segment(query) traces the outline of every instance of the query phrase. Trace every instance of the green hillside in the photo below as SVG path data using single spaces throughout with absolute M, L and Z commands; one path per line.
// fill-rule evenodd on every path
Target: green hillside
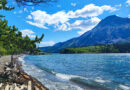
M 93 46 L 81 47 L 67 48 L 63 50 L 60 51 L 60 53 L 65 53 L 63 54 L 72 53 L 130 53 L 130 43 L 121 43 L 123 44 L 119 44 L 107 45 L 99 45 Z

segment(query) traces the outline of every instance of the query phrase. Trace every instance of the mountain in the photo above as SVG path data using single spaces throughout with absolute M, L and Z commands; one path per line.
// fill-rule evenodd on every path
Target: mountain
M 64 42 L 62 42 L 58 43 L 53 46 L 49 47 L 45 47 L 39 48 L 43 51 L 48 52 L 58 52 L 63 49 L 65 48 L 78 47 L 88 46 L 95 45 L 110 44 L 123 43 L 130 42 L 130 20 L 129 18 L 125 18 L 119 17 L 115 15 L 111 15 L 113 16 L 109 16 L 99 22 L 99 24 L 91 30 L 85 33 L 79 37 L 75 38 L 73 38 Z

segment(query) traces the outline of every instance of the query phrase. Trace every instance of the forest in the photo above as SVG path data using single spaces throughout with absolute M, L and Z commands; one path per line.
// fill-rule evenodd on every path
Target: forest
M 93 46 L 81 47 L 67 48 L 63 50 L 60 51 L 60 53 L 68 54 L 75 53 L 130 53 L 130 43 L 121 43 L 119 44 L 105 45 L 97 45 Z
M 3 55 L 13 54 L 22 53 L 33 53 L 40 52 L 40 49 L 37 48 L 36 44 L 40 43 L 44 36 L 44 34 L 40 35 L 42 36 L 38 38 L 38 36 L 36 36 L 34 40 L 30 39 L 28 36 L 22 37 L 22 34 L 15 25 L 11 26 L 8 25 L 8 19 L 7 21 L 4 17 L 6 16 L 0 15 L 0 56 Z M 14 9 L 14 7 L 10 7 L 6 6 L 8 2 L 5 0 L 0 0 L 0 10 L 4 10 L 9 11 L 13 9 Z

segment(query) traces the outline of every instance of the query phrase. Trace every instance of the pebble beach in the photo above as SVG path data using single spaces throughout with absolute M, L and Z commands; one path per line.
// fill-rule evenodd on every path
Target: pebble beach
M 28 75 L 22 70 L 20 62 L 18 61 L 18 57 L 23 56 L 21 55 L 14 55 L 13 57 L 13 61 L 15 61 L 14 65 L 10 65 L 12 64 L 11 61 L 11 55 L 7 55 L 9 56 L 4 56 L 0 57 L 0 90 L 48 90 L 45 86 L 41 84 L 38 80 Z

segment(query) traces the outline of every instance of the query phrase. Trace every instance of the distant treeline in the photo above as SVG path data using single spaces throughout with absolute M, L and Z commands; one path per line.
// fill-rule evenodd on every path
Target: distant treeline
M 130 43 L 123 43 L 121 44 L 104 45 L 99 45 L 93 46 L 81 47 L 67 48 L 63 50 L 60 51 L 60 53 L 68 54 L 69 53 L 130 53 Z

